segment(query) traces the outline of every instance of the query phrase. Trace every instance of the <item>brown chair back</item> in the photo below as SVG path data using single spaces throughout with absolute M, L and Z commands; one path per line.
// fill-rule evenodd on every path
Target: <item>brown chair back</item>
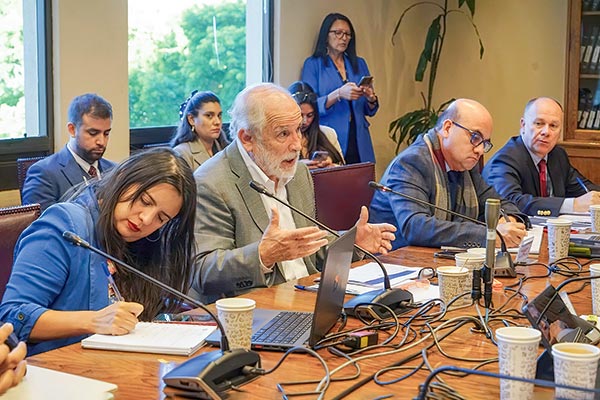
M 373 195 L 373 191 L 368 185 L 368 181 L 375 181 L 375 163 L 367 162 L 336 167 L 312 170 L 312 175 L 315 195 L 316 213 L 317 219 L 321 222 L 336 230 L 345 230 L 351 228 L 356 222 L 360 214 L 360 208 L 364 205 L 368 207 Z
M 39 217 L 40 213 L 40 204 L 31 204 L 5 208 L 0 208 L 0 299 L 2 298 L 9 278 L 11 273 L 13 262 L 13 252 L 18 239 L 23 230 Z
M 20 158 L 16 159 L 17 169 L 17 179 L 19 187 L 20 194 L 22 195 L 23 186 L 25 182 L 27 171 L 31 165 L 42 159 L 47 156 L 38 156 L 40 157 Z

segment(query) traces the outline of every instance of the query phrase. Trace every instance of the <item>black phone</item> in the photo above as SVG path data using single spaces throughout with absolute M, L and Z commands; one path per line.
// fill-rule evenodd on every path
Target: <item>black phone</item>
M 370 86 L 373 80 L 373 76 L 363 76 L 359 82 L 358 86 Z
M 455 254 L 462 253 L 466 252 L 463 250 L 446 250 L 448 249 L 437 252 L 434 253 L 434 257 L 439 258 L 450 259 L 454 260 L 455 258 Z
M 314 151 L 311 156 L 311 161 L 315 161 L 320 162 L 325 161 L 329 155 L 328 151 Z
M 156 316 L 153 320 L 153 322 L 164 322 L 187 323 L 205 323 L 213 321 L 211 316 L 207 314 L 186 314 L 180 313 L 178 314 L 164 313 Z

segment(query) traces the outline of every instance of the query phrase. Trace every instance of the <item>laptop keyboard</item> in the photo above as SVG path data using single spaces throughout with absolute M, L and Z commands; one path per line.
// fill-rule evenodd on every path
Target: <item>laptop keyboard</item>
M 313 314 L 302 312 L 280 312 L 252 336 L 252 343 L 271 343 L 292 344 L 310 328 Z

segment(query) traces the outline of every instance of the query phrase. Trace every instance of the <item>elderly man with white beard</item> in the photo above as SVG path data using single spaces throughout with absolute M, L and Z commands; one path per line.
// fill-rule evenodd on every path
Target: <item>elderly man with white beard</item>
M 254 288 L 270 286 L 318 272 L 323 261 L 323 247 L 328 244 L 327 233 L 272 199 L 253 190 L 248 183 L 253 180 L 263 185 L 278 197 L 312 216 L 315 210 L 312 180 L 307 167 L 298 161 L 301 145 L 301 113 L 297 104 L 286 90 L 274 84 L 264 83 L 246 88 L 238 94 L 230 112 L 231 118 L 230 131 L 235 140 L 224 150 L 199 167 L 194 174 L 197 185 L 198 198 L 195 228 L 197 274 L 190 294 L 206 302 L 212 302 L 219 298 L 239 295 Z M 367 207 L 363 207 L 357 225 L 356 243 L 374 253 L 385 253 L 391 248 L 395 227 L 389 224 L 369 224 Z

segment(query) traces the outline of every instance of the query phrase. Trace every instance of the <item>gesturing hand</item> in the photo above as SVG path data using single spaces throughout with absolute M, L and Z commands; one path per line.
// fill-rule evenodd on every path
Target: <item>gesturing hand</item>
M 138 317 L 144 309 L 143 305 L 132 302 L 117 302 L 93 313 L 92 324 L 95 333 L 117 335 L 123 335 L 128 333 L 133 330 L 138 321 Z
M 370 252 L 386 254 L 392 247 L 391 243 L 395 238 L 394 232 L 396 231 L 396 227 L 390 224 L 385 223 L 377 224 L 368 224 L 368 211 L 366 207 L 362 205 L 359 219 L 356 224 L 357 230 L 355 243 Z
M 277 262 L 298 259 L 312 254 L 328 243 L 326 238 L 327 232 L 321 230 L 316 227 L 308 227 L 289 230 L 279 228 L 279 215 L 276 208 L 271 208 L 272 212 L 270 222 L 261 239 L 259 246 L 259 254 L 262 261 L 265 266 L 269 267 Z

